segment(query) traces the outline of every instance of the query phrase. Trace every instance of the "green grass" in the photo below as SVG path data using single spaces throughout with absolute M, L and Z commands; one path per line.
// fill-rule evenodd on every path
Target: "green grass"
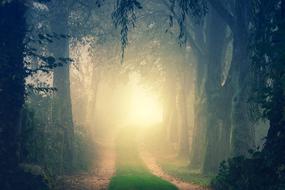
M 109 186 L 109 190 L 169 190 L 177 190 L 177 187 L 170 183 L 158 177 L 151 174 L 144 165 L 142 161 L 139 156 L 136 139 L 136 132 L 130 130 L 126 131 L 126 129 L 120 136 L 117 140 L 117 150 L 116 171 L 116 175 L 112 178 Z
M 182 180 L 183 181 L 188 182 L 202 186 L 207 187 L 209 187 L 211 181 L 214 176 L 208 176 L 198 173 L 200 172 L 191 171 L 187 166 L 187 162 L 182 160 L 165 160 L 161 158 L 160 158 L 158 162 L 161 167 L 165 172 Z

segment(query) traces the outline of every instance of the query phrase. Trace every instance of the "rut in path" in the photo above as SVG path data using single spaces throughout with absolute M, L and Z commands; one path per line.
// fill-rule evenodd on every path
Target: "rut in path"
M 165 180 L 170 182 L 176 186 L 180 190 L 208 190 L 210 189 L 206 188 L 196 185 L 182 181 L 181 180 L 174 177 L 165 173 L 157 163 L 155 157 L 147 150 L 142 145 L 140 148 L 140 155 L 143 161 L 151 173 Z
M 91 173 L 82 173 L 77 175 L 69 176 L 64 176 L 59 179 L 57 185 L 56 190 L 107 190 L 110 180 L 113 175 L 115 171 L 115 155 L 113 146 L 110 146 L 106 147 L 101 147 L 100 150 L 99 155 L 100 157 L 96 165 Z

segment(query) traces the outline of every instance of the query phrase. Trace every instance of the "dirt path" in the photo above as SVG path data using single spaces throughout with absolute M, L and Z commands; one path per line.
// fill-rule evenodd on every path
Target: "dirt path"
M 59 179 L 57 185 L 56 190 L 107 190 L 109 182 L 115 171 L 115 155 L 113 146 L 102 146 L 98 154 L 100 157 L 97 162 L 92 172 L 90 173 L 81 173 L 77 175 L 69 176 L 64 176 Z
M 140 155 L 145 164 L 152 174 L 153 174 L 160 177 L 161 178 L 170 182 L 179 188 L 179 190 L 206 190 L 206 188 L 201 187 L 197 185 L 196 185 L 181 181 L 181 180 L 174 177 L 165 173 L 157 163 L 153 155 L 143 147 L 141 147 L 140 150 Z

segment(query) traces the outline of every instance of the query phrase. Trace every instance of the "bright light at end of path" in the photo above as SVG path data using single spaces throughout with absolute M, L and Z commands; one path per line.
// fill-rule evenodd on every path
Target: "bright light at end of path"
M 149 93 L 143 88 L 139 86 L 137 86 L 133 88 L 132 95 L 130 102 L 130 106 L 129 115 L 128 117 L 131 124 L 138 127 L 143 127 L 157 124 L 162 122 L 162 109 L 157 98 L 158 97 L 156 97 Z

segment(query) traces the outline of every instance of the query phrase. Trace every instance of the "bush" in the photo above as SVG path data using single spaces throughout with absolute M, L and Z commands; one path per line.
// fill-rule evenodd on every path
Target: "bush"
M 92 166 L 94 162 L 94 159 L 96 159 L 96 150 L 94 141 L 92 139 L 91 133 L 85 128 L 81 126 L 76 126 L 75 124 L 74 135 L 74 168 L 73 168 L 75 172 L 86 171 L 92 169 Z
M 213 179 L 211 183 L 212 187 L 216 190 L 284 190 L 284 180 L 282 183 L 282 178 L 280 177 L 280 173 L 276 172 L 271 166 L 270 168 L 270 163 L 265 159 L 262 152 L 253 152 L 251 158 L 246 158 L 242 156 L 229 159 L 226 163 L 225 161 L 221 163 L 219 171 L 217 176 Z
M 16 170 L 10 172 L 1 177 L 4 183 L 1 183 L 1 189 L 6 190 L 48 190 L 52 189 L 52 178 L 39 166 L 31 164 L 21 164 L 20 167 L 17 167 Z

